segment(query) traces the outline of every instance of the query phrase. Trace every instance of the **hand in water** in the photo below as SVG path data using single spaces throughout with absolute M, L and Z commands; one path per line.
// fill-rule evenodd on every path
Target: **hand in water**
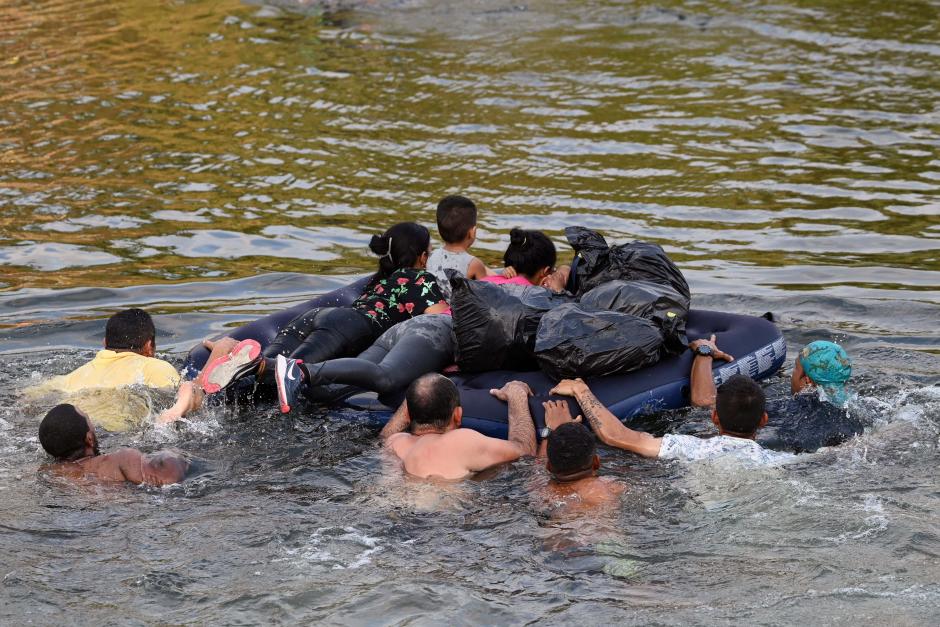
M 197 388 L 193 382 L 187 381 L 180 385 L 174 405 L 169 408 L 159 415 L 155 420 L 155 424 L 162 425 L 168 424 L 178 420 L 201 405 L 202 395 L 201 388 Z
M 563 424 L 570 422 L 581 422 L 583 417 L 579 415 L 577 418 L 572 418 L 567 402 L 561 401 L 548 401 L 543 403 L 543 407 L 545 410 L 545 424 L 549 429 L 554 430 Z

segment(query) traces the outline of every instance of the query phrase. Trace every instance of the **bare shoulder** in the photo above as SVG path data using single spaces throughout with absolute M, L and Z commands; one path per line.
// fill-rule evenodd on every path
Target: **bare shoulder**
M 109 463 L 134 461 L 138 461 L 142 459 L 144 454 L 140 451 L 136 449 L 128 447 L 124 447 L 107 454 L 100 455 L 96 459 L 106 460 Z
M 499 439 L 490 437 L 469 428 L 458 428 L 446 433 L 443 437 L 452 442 L 458 442 L 482 444 L 489 442 L 498 442 L 505 441 Z
M 611 495 L 619 495 L 627 490 L 627 486 L 621 481 L 609 476 L 599 477 L 598 480 L 599 484 Z
M 488 436 L 468 428 L 460 428 L 445 434 L 449 437 L 448 442 L 465 450 L 472 451 L 481 456 L 479 460 L 494 463 L 513 460 L 520 456 L 518 445 L 505 439 Z
M 413 437 L 411 434 L 404 432 L 398 432 L 400 433 L 395 433 L 389 436 L 385 439 L 385 445 L 390 446 L 394 443 L 409 440 Z
M 387 437 L 384 443 L 385 447 L 401 457 L 411 446 L 413 444 L 414 438 L 410 433 L 400 432 Z
M 142 456 L 139 450 L 128 448 L 123 448 L 110 453 L 100 455 L 81 461 L 77 464 L 85 476 L 94 477 L 100 480 L 113 481 L 124 481 L 126 477 L 123 469 L 129 465 L 135 464 L 139 465 Z

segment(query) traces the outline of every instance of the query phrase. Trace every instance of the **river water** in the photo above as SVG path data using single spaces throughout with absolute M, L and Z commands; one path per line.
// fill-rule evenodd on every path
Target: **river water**
M 934 2 L 835 2 L 391 1 L 267 6 L 235 2 L 0 2 L 0 495 L 0 623 L 187 623 L 476 624 L 480 623 L 779 624 L 936 624 L 940 613 L 940 383 L 940 5 Z M 663 244 L 689 277 L 696 307 L 777 316 L 792 350 L 813 339 L 837 339 L 855 357 L 855 410 L 871 425 L 863 436 L 783 469 L 759 471 L 667 464 L 602 450 L 603 472 L 628 486 L 618 508 L 586 515 L 565 515 L 543 496 L 544 472 L 531 460 L 455 487 L 403 480 L 383 458 L 367 415 L 341 409 L 283 417 L 273 408 L 213 408 L 179 429 L 101 434 L 103 448 L 176 446 L 200 459 L 195 477 L 167 489 L 65 486 L 36 471 L 44 459 L 34 434 L 46 406 L 20 396 L 24 388 L 83 363 L 101 342 L 103 318 L 120 307 L 141 305 L 156 314 L 159 349 L 177 365 L 196 340 L 348 282 L 374 266 L 365 246 L 369 235 L 405 218 L 432 224 L 436 199 L 459 190 L 482 208 L 477 255 L 494 264 L 515 224 L 544 229 L 563 246 L 562 227 L 577 223 L 601 229 L 612 242 L 640 238 Z M 649 419 L 647 429 L 708 433 L 708 416 L 698 411 Z M 787 380 L 780 376 L 767 387 L 771 398 L 786 396 Z M 156 412 L 169 398 L 146 398 Z

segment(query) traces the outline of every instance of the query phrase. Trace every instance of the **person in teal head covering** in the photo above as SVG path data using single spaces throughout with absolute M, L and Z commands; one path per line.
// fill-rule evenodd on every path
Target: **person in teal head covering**
M 827 400 L 838 406 L 844 406 L 848 399 L 848 395 L 845 386 L 852 373 L 852 362 L 843 348 L 832 342 L 819 340 L 809 344 L 801 350 L 797 357 L 791 379 L 791 392 L 796 394 L 809 387 L 818 387 L 823 390 Z

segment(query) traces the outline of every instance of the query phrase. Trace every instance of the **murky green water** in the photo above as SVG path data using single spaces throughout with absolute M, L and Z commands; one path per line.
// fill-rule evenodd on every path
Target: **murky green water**
M 397 622 L 858 623 L 929 624 L 938 616 L 938 384 L 940 363 L 940 7 L 936 3 L 367 1 L 329 13 L 305 3 L 282 9 L 234 2 L 0 3 L 0 428 L 5 436 L 0 471 L 0 621 L 13 623 L 92 622 Z M 620 511 L 594 520 L 556 521 L 527 487 L 540 475 L 531 463 L 449 492 L 384 478 L 372 428 L 328 414 L 283 418 L 271 411 L 214 409 L 178 434 L 148 431 L 109 437 L 104 446 L 173 444 L 203 457 L 208 470 L 183 488 L 81 492 L 38 478 L 37 408 L 20 402 L 17 391 L 44 373 L 66 372 L 100 343 L 101 319 L 116 308 L 141 304 L 158 314 L 159 343 L 175 361 L 199 338 L 338 285 L 372 268 L 367 236 L 402 218 L 432 223 L 435 200 L 457 190 L 476 199 L 482 211 L 477 254 L 495 263 L 512 225 L 542 227 L 561 244 L 564 225 L 585 223 L 618 240 L 641 238 L 661 243 L 687 272 L 697 307 L 779 315 L 791 346 L 834 336 L 856 357 L 858 408 L 874 421 L 870 433 L 834 452 L 812 457 L 787 473 L 736 478 L 604 453 L 608 472 L 630 485 Z M 707 428 L 707 418 L 693 412 L 650 426 Z

